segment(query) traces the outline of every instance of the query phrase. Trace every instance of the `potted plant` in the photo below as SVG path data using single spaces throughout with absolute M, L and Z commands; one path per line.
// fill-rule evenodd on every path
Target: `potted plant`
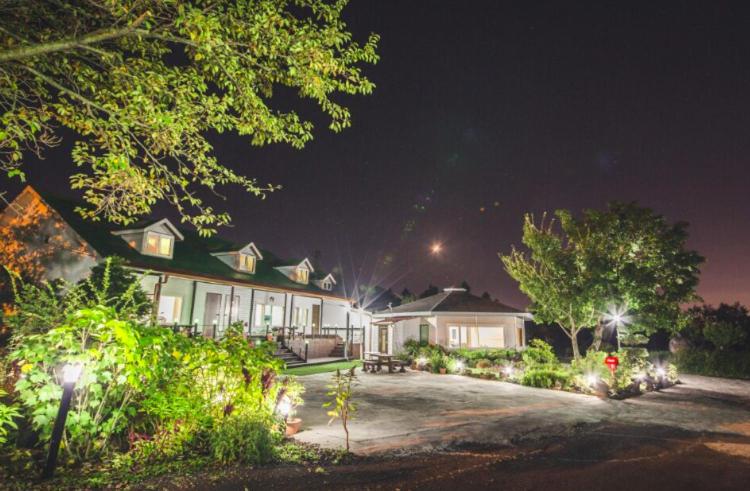
M 430 357 L 430 365 L 433 373 L 446 374 L 447 370 L 447 361 L 445 356 L 440 350 L 435 350 Z
M 304 388 L 294 378 L 287 378 L 282 383 L 282 387 L 276 408 L 277 413 L 283 416 L 285 424 L 285 436 L 289 437 L 294 435 L 300 430 L 302 422 L 301 418 L 295 417 L 296 411 L 296 407 L 304 403 L 301 397 Z

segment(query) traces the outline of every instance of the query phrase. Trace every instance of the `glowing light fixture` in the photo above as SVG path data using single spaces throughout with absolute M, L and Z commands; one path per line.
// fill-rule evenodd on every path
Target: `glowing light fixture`
M 51 478 L 54 474 L 60 445 L 76 382 L 80 377 L 83 369 L 83 365 L 79 363 L 68 363 L 62 369 L 62 381 L 63 393 L 50 440 L 50 445 L 46 462 L 43 470 L 42 477 L 46 479 Z
M 417 359 L 417 364 L 418 366 L 422 366 L 426 365 L 427 361 L 428 360 L 424 357 L 420 357 L 418 358 Z
M 464 365 L 463 361 L 460 361 L 460 360 L 455 363 L 455 368 L 458 373 L 464 369 Z
M 593 374 L 590 374 L 586 376 L 586 383 L 590 386 L 596 385 L 598 381 L 598 377 L 597 376 Z
M 666 376 L 666 372 L 664 368 L 659 367 L 659 368 L 656 369 L 656 375 L 661 378 L 665 377 Z
M 83 365 L 79 363 L 74 364 L 66 364 L 63 369 L 63 384 L 75 384 L 79 379 L 83 369 Z
M 431 245 L 430 250 L 433 255 L 437 255 L 441 253 L 443 248 L 443 244 L 439 242 L 435 242 Z
M 603 319 L 608 327 L 613 327 L 615 330 L 618 352 L 621 347 L 620 342 L 619 327 L 626 325 L 631 321 L 630 317 L 627 314 L 628 311 L 626 306 L 618 306 L 614 305 L 609 307 L 608 312 L 603 315 Z
M 513 367 L 509 365 L 508 365 L 503 368 L 503 370 L 504 374 L 509 377 L 513 375 Z
M 291 413 L 293 409 L 293 406 L 290 399 L 286 396 L 282 398 L 277 407 L 277 410 L 281 416 L 283 416 L 285 420 Z

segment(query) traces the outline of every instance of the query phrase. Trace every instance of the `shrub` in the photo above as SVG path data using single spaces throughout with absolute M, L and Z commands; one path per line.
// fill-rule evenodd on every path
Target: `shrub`
M 441 351 L 437 350 L 433 351 L 429 358 L 429 362 L 432 373 L 438 373 L 442 367 L 443 368 L 447 369 L 447 357 Z
M 125 430 L 129 417 L 135 414 L 134 402 L 150 364 L 157 353 L 153 352 L 149 355 L 138 348 L 147 332 L 130 322 L 120 320 L 112 309 L 104 306 L 81 310 L 67 318 L 63 324 L 42 334 L 31 334 L 20 340 L 16 349 L 10 356 L 18 365 L 23 376 L 16 384 L 19 400 L 31 420 L 33 428 L 39 432 L 42 443 L 49 440 L 62 393 L 60 369 L 66 363 L 83 363 L 84 369 L 78 382 L 65 428 L 66 451 L 76 460 L 86 460 L 105 452 L 112 436 Z
M 704 337 L 719 350 L 723 350 L 741 346 L 745 343 L 747 336 L 747 332 L 744 326 L 724 321 L 708 321 L 703 330 Z
M 403 344 L 403 349 L 402 353 L 412 358 L 419 356 L 420 350 L 429 346 L 429 344 L 425 341 L 418 341 L 412 338 L 406 340 Z
M 714 351 L 691 349 L 685 349 L 674 354 L 672 359 L 677 368 L 682 372 L 693 374 L 721 377 L 750 379 L 750 356 L 747 352 L 735 351 Z
M 566 389 L 571 385 L 573 377 L 571 372 L 561 367 L 539 366 L 525 371 L 520 380 L 522 385 L 541 388 L 555 388 Z
M 259 417 L 246 414 L 231 415 L 223 420 L 218 421 L 210 436 L 211 453 L 217 461 L 224 464 L 236 462 L 253 465 L 258 465 L 270 462 L 274 456 L 274 447 L 280 439 L 270 431 L 270 422 Z
M 584 357 L 577 359 L 573 359 L 571 362 L 571 367 L 574 372 L 585 377 L 592 375 L 604 380 L 608 380 L 610 376 L 610 372 L 604 361 L 608 355 L 606 352 L 589 349 Z
M 7 437 L 9 432 L 8 428 L 17 429 L 17 425 L 14 419 L 20 416 L 18 409 L 15 405 L 6 405 L 0 400 L 0 447 L 7 442 Z M 7 394 L 4 390 L 0 388 L 0 399 L 6 396 Z
M 485 369 L 490 367 L 494 364 L 488 359 L 478 359 L 475 364 L 476 368 L 483 369 Z
M 550 345 L 539 339 L 534 339 L 526 349 L 522 353 L 522 359 L 527 367 L 532 367 L 535 365 L 557 365 L 559 363 Z

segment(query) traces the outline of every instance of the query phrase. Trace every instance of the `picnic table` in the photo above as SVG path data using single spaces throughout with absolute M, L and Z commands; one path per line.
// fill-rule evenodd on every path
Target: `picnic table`
M 404 364 L 400 361 L 394 359 L 393 355 L 376 352 L 366 352 L 364 355 L 363 369 L 372 373 L 382 371 L 383 365 L 388 365 L 388 373 L 393 373 L 395 368 L 399 368 L 401 372 L 405 372 Z

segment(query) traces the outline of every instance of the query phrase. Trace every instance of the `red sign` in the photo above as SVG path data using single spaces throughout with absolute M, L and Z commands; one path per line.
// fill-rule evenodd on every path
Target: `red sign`
M 609 368 L 613 375 L 616 369 L 619 364 L 619 360 L 618 357 L 614 356 L 607 356 L 604 361 L 604 362 Z

